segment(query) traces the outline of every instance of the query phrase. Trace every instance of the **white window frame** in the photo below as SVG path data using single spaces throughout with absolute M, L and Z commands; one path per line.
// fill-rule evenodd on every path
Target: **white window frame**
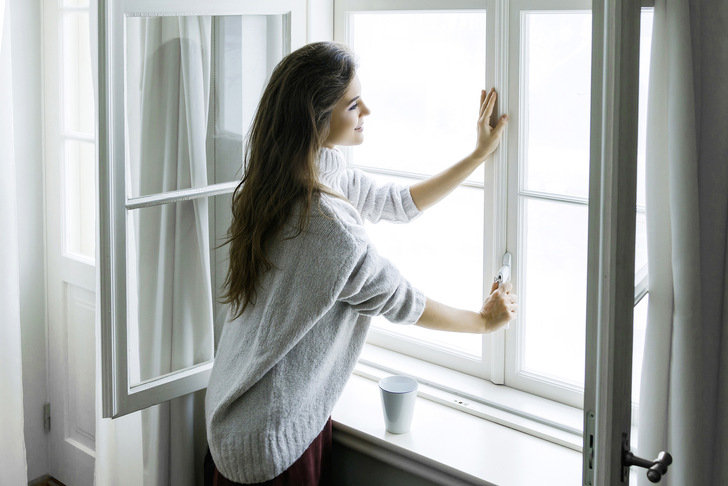
M 486 87 L 497 86 L 499 112 L 515 114 L 521 109 L 519 101 L 521 58 L 521 11 L 585 11 L 591 13 L 592 0 L 481 0 L 477 1 L 417 0 L 334 0 L 334 39 L 348 44 L 349 14 L 400 11 L 458 11 L 471 10 L 486 11 L 486 56 Z M 584 389 L 521 372 L 517 367 L 518 324 L 504 331 L 483 336 L 481 361 L 444 348 L 440 348 L 384 330 L 371 328 L 367 344 L 375 346 L 371 353 L 365 353 L 362 362 L 364 366 L 383 366 L 368 357 L 382 355 L 376 349 L 383 348 L 430 363 L 462 372 L 579 409 L 583 407 Z M 499 149 L 485 166 L 484 195 L 485 203 L 483 281 L 485 287 L 499 267 L 505 251 L 512 252 L 514 265 L 512 273 L 516 287 L 518 278 L 518 175 L 520 127 L 515 124 L 523 117 L 514 117 L 505 132 Z M 634 306 L 638 304 L 647 292 L 646 268 L 642 268 L 636 276 Z M 400 173 L 387 169 L 387 174 L 411 178 L 411 174 Z M 384 366 L 389 371 L 396 371 L 390 366 Z M 589 205 L 585 197 L 581 204 Z M 380 171 L 359 167 L 364 170 Z M 449 388 L 445 383 L 442 388 Z
M 209 0 L 203 3 L 195 0 L 111 0 L 99 4 L 99 112 L 98 175 L 100 251 L 100 300 L 103 389 L 103 417 L 118 417 L 205 388 L 213 364 L 212 360 L 134 385 L 129 382 L 127 346 L 131 345 L 127 335 L 126 254 L 126 224 L 127 211 L 136 208 L 173 202 L 194 197 L 207 197 L 231 193 L 236 186 L 236 182 L 210 185 L 205 187 L 133 198 L 128 198 L 125 179 L 124 86 L 124 16 L 189 15 L 284 15 L 288 23 L 289 41 L 283 52 L 288 52 L 304 44 L 306 39 L 306 3 L 302 0 L 273 0 L 262 2 L 252 0 Z

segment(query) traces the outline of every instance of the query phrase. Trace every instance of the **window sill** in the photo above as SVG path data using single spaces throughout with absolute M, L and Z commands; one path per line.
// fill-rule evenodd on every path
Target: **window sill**
M 576 451 L 450 407 L 422 397 L 417 398 L 411 432 L 396 436 L 385 431 L 377 381 L 355 374 L 350 379 L 333 412 L 335 440 L 347 447 L 437 484 L 453 486 L 460 485 L 564 486 L 581 484 L 582 455 Z
M 435 401 L 469 414 L 474 415 L 569 448 L 581 453 L 583 428 L 583 414 L 582 409 L 566 405 L 503 385 L 496 385 L 488 380 L 476 377 L 367 343 L 362 353 L 354 373 L 373 380 L 378 380 L 390 374 L 405 374 L 416 378 L 420 384 L 419 396 Z
M 582 464 L 581 447 L 581 411 L 443 368 L 376 347 L 368 345 L 333 412 L 336 440 L 349 448 L 439 484 L 515 485 L 581 485 Z M 399 436 L 385 432 L 377 380 L 391 373 L 366 364 L 373 360 L 416 377 L 433 377 L 453 388 L 469 391 L 464 398 L 431 385 L 421 379 L 411 432 Z M 494 406 L 495 399 L 505 399 L 506 406 Z M 484 395 L 486 400 L 480 400 L 477 395 Z M 495 391 L 502 396 L 493 397 Z

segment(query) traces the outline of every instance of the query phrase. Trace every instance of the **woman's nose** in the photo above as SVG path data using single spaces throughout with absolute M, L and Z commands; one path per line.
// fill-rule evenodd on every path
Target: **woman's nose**
M 368 116 L 371 112 L 367 105 L 365 103 L 361 102 L 361 106 L 360 115 L 361 117 L 366 116 Z

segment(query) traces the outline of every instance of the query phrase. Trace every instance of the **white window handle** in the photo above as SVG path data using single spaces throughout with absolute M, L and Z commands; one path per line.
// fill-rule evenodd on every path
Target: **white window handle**
M 503 255 L 502 265 L 499 270 L 498 273 L 494 279 L 494 282 L 498 282 L 500 287 L 500 284 L 506 283 L 510 281 L 511 275 L 511 265 L 512 257 L 510 253 L 505 253 L 504 257 Z
M 512 255 L 508 252 L 504 254 L 502 261 L 502 265 L 499 270 L 495 278 L 494 277 L 494 282 L 498 282 L 499 289 L 502 284 L 509 282 L 511 277 L 511 267 Z M 510 326 L 510 322 L 502 329 L 507 330 Z

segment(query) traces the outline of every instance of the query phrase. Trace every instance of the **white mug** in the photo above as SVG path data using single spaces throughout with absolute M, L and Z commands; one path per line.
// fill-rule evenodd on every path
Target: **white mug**
M 379 382 L 386 431 L 395 434 L 401 434 L 409 432 L 411 425 L 415 403 L 417 395 L 418 383 L 415 379 L 407 376 L 396 375 L 383 378 Z

